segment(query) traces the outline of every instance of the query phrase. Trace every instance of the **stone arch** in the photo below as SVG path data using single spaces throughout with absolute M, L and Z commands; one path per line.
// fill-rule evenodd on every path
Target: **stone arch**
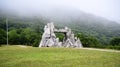
M 67 27 L 66 27 L 63 29 L 58 29 L 54 28 L 54 24 L 52 23 L 47 23 L 49 24 L 45 25 L 44 30 L 44 34 L 43 32 L 41 43 L 40 41 L 39 47 L 79 47 L 79 48 L 83 47 L 80 40 L 78 39 L 80 38 L 74 37 L 74 33 L 70 30 L 72 29 L 70 29 Z M 62 43 L 60 41 L 59 43 L 59 38 L 57 38 L 55 34 L 56 32 L 59 33 L 64 33 L 65 37 L 63 38 L 65 38 Z

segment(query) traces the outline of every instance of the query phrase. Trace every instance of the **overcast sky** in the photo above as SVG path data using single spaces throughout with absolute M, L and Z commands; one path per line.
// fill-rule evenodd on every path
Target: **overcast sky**
M 39 11 L 39 9 L 44 9 L 45 7 L 50 8 L 56 6 L 58 6 L 58 8 L 60 7 L 64 7 L 75 8 L 83 11 L 89 13 L 94 14 L 98 16 L 104 17 L 108 19 L 116 21 L 120 23 L 120 0 L 0 0 L 0 9 L 14 10 L 15 11 L 22 12 L 27 11 L 28 13 L 28 9 L 30 12 L 30 10 L 34 10 L 38 11 L 37 10 Z

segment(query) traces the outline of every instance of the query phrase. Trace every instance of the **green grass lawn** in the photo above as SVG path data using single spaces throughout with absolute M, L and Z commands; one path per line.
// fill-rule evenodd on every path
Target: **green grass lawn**
M 32 47 L 28 47 L 24 48 L 26 47 L 14 46 L 1 46 L 0 49 L 0 67 L 120 67 L 120 52 L 108 52 L 92 50 L 79 49 L 73 48 L 40 48 Z

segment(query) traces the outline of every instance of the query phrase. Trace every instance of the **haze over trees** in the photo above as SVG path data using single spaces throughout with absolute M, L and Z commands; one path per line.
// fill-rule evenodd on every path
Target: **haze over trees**
M 120 24 L 116 23 L 116 22 L 108 20 L 104 18 L 90 14 L 77 10 L 69 9 L 65 9 L 59 8 L 61 9 L 55 10 L 56 9 L 49 10 L 49 8 L 47 13 L 45 12 L 44 11 L 39 14 L 33 15 L 35 14 L 27 15 L 28 14 L 23 15 L 19 15 L 11 13 L 7 13 L 5 14 L 1 12 L 0 15 L 0 35 L 1 37 L 0 44 L 6 44 L 6 22 L 5 22 L 7 17 L 8 21 L 9 25 L 8 24 L 9 32 L 9 44 L 13 45 L 14 44 L 20 44 L 27 45 L 38 46 L 43 32 L 44 25 L 47 23 L 52 21 L 57 28 L 64 28 L 62 27 L 66 26 L 72 29 L 72 30 L 81 40 L 83 44 L 83 46 L 88 47 L 102 47 L 115 46 L 120 47 L 119 44 L 116 44 L 116 41 L 120 43 L 120 40 L 118 39 L 117 41 L 116 39 L 111 41 L 112 38 L 118 38 L 120 37 Z M 60 39 L 61 42 L 63 38 L 63 35 L 61 34 L 57 34 L 57 35 Z

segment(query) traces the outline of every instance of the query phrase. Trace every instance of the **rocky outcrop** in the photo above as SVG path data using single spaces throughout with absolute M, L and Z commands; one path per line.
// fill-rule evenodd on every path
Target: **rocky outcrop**
M 45 25 L 44 29 L 44 33 L 43 33 L 41 41 L 39 45 L 39 47 L 75 47 L 79 48 L 83 47 L 80 40 L 78 39 L 80 38 L 74 37 L 74 33 L 70 30 L 72 29 L 70 29 L 67 27 L 66 27 L 63 29 L 57 29 L 55 28 L 53 23 L 51 23 L 53 22 L 49 23 L 46 25 Z M 55 34 L 56 32 L 59 33 L 64 33 L 65 36 L 64 37 L 63 42 L 61 42 L 60 43 L 59 38 L 57 38 Z

